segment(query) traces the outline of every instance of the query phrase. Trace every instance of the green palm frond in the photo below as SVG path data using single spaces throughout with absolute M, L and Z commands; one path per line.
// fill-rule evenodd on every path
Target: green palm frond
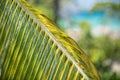
M 85 80 L 91 80 L 89 79 L 96 80 L 100 80 L 99 76 L 96 70 L 91 62 L 81 49 L 79 47 L 74 40 L 73 40 L 65 34 L 58 29 L 56 27 L 53 22 L 49 20 L 46 16 L 36 9 L 32 8 L 26 1 L 22 0 L 0 0 L 0 80 L 51 80 L 80 80 L 78 79 Z

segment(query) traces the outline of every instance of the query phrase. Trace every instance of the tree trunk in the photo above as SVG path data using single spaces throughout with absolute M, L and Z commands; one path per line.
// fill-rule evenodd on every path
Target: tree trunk
M 59 16 L 59 0 L 53 0 L 53 5 L 54 13 L 55 15 L 53 16 L 55 16 L 54 19 L 54 20 L 56 24 Z

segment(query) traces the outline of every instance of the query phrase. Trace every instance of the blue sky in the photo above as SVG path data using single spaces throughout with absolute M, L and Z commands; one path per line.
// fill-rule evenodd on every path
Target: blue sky
M 75 14 L 81 11 L 82 10 L 90 10 L 96 3 L 101 2 L 117 2 L 118 3 L 119 2 L 120 4 L 120 0 L 71 0 L 67 2 L 67 3 L 63 0 L 61 5 L 60 14 L 60 15 L 64 16 L 66 16 L 66 15 L 69 16 L 71 14 Z M 64 15 L 63 15 L 63 14 L 64 14 Z
M 64 0 L 62 4 L 61 3 L 61 7 L 60 11 L 61 9 L 60 14 L 61 14 L 66 13 L 62 16 L 66 15 L 78 13 L 80 10 L 90 10 L 94 5 L 94 4 L 98 2 L 98 0 L 70 0 L 72 1 L 68 1 L 67 4 Z M 63 13 L 61 13 L 61 12 L 62 12 Z
M 93 4 L 96 4 L 98 2 L 117 2 L 118 3 L 119 2 L 120 4 L 120 0 L 74 0 L 72 1 L 79 5 L 83 7 L 85 8 L 83 9 L 89 9 L 95 5 Z
M 90 9 L 96 2 L 97 4 L 97 0 L 76 0 L 75 3 L 79 5 L 85 9 Z

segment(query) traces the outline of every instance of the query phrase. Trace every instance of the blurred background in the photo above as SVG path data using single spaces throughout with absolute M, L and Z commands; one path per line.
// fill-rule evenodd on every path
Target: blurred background
M 52 20 L 55 22 L 59 29 L 60 29 L 65 32 L 76 41 L 79 45 L 85 52 L 88 55 L 92 62 L 93 62 L 100 73 L 101 76 L 103 80 L 120 80 L 120 0 L 27 0 L 29 3 L 40 10 L 47 16 Z

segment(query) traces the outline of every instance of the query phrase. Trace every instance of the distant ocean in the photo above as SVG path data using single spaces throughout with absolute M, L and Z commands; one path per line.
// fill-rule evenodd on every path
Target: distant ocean
M 82 12 L 76 14 L 68 15 L 67 20 L 64 20 L 64 17 L 62 20 L 62 17 L 59 23 L 65 27 L 69 28 L 70 27 L 78 27 L 80 26 L 76 23 L 85 22 L 87 22 L 91 24 L 91 28 L 93 29 L 97 27 L 108 27 L 113 30 L 115 31 L 119 30 L 120 32 L 120 17 L 119 17 L 116 15 L 112 15 L 112 16 L 104 12 L 99 12 L 101 11 L 97 12 L 91 12 L 91 13 L 86 11 L 82 11 Z M 73 22 L 71 26 L 70 22 Z

